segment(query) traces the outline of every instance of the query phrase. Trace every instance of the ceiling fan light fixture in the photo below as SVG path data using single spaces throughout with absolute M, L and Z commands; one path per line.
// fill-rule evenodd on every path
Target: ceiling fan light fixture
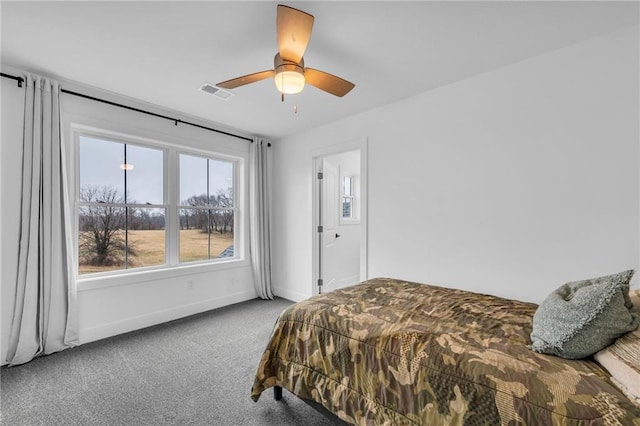
M 281 93 L 288 94 L 295 94 L 299 93 L 303 90 L 305 83 L 305 78 L 303 72 L 298 69 L 282 69 L 277 71 L 274 80 L 277 88 Z

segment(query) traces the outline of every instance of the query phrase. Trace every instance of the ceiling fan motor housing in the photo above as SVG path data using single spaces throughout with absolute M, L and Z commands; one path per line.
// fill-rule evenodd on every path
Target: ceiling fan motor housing
M 300 92 L 304 87 L 305 82 L 304 71 L 304 60 L 301 58 L 299 63 L 282 59 L 279 53 L 277 53 L 274 58 L 274 68 L 275 76 L 274 81 L 279 91 L 284 94 L 295 94 Z
M 285 71 L 290 71 L 297 72 L 304 75 L 304 60 L 305 59 L 301 58 L 299 63 L 282 59 L 279 53 L 277 53 L 274 58 L 274 69 L 276 74 Z

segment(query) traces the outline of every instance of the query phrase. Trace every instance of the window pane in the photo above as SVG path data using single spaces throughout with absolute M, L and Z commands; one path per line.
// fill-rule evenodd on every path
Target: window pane
M 207 200 L 207 159 L 205 158 L 181 154 L 180 157 L 180 192 L 179 196 L 180 204 L 186 206 L 205 205 Z
M 127 267 L 130 268 L 160 265 L 165 264 L 165 242 L 166 238 L 165 223 L 165 209 L 151 208 L 137 208 L 129 207 L 127 224 L 129 229 L 128 234 L 128 262 Z
M 353 195 L 351 193 L 352 184 L 351 186 L 351 177 L 349 177 L 345 176 L 343 182 L 343 193 L 345 196 L 349 196 Z
M 210 205 L 216 207 L 233 207 L 233 163 L 226 161 L 209 159 L 209 185 Z
M 127 177 L 127 191 L 126 198 L 128 203 L 143 204 L 164 204 L 163 189 L 163 150 L 154 149 L 126 144 L 126 151 L 127 163 L 134 168 L 126 171 Z
M 180 262 L 189 262 L 209 259 L 209 227 L 208 210 L 182 208 L 180 211 L 180 229 L 179 256 Z
M 352 199 L 350 198 L 343 198 L 342 207 L 342 217 L 345 218 L 351 218 L 352 216 Z
M 234 257 L 234 210 L 210 210 L 181 208 L 180 213 L 180 262 L 189 262 L 219 258 Z
M 79 217 L 79 274 L 118 270 L 157 265 L 165 264 L 165 209 L 149 208 L 128 208 L 105 206 L 81 206 Z
M 81 190 L 92 187 L 98 189 L 111 188 L 117 192 L 120 198 L 124 199 L 124 173 L 120 166 L 124 161 L 124 144 L 120 143 L 102 140 L 80 135 L 80 186 Z
M 79 249 L 79 274 L 125 269 L 126 258 L 125 241 L 125 208 L 106 206 L 82 206 L 79 210 L 79 233 L 78 237 Z
M 212 258 L 234 257 L 234 210 L 211 210 L 211 234 L 210 238 L 211 246 L 210 252 Z

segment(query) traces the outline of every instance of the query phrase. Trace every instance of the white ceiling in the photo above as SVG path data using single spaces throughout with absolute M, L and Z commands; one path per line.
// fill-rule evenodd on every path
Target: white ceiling
M 288 96 L 283 104 L 272 80 L 267 80 L 232 90 L 234 96 L 226 102 L 196 90 L 206 81 L 213 83 L 271 68 L 276 50 L 275 15 L 277 2 L 264 1 L 258 2 L 1 2 L 2 63 L 20 69 L 82 83 L 273 139 L 293 134 L 367 110 L 627 26 L 638 24 L 638 3 L 590 2 L 414 2 L 281 2 L 315 15 L 315 23 L 310 43 L 305 54 L 305 64 L 342 77 L 356 84 L 355 89 L 341 99 L 309 86 L 300 94 Z

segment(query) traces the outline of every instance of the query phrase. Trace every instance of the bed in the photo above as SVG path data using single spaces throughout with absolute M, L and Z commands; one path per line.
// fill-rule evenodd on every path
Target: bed
M 553 425 L 640 425 L 640 410 L 610 381 L 608 372 L 592 359 L 572 360 L 536 353 L 529 349 L 535 304 L 458 290 L 385 278 L 376 278 L 348 288 L 316 296 L 291 306 L 281 313 L 258 366 L 251 397 L 256 402 L 265 390 L 274 387 L 277 394 L 281 387 L 303 399 L 317 403 L 346 423 L 358 425 L 513 425 L 520 424 Z

